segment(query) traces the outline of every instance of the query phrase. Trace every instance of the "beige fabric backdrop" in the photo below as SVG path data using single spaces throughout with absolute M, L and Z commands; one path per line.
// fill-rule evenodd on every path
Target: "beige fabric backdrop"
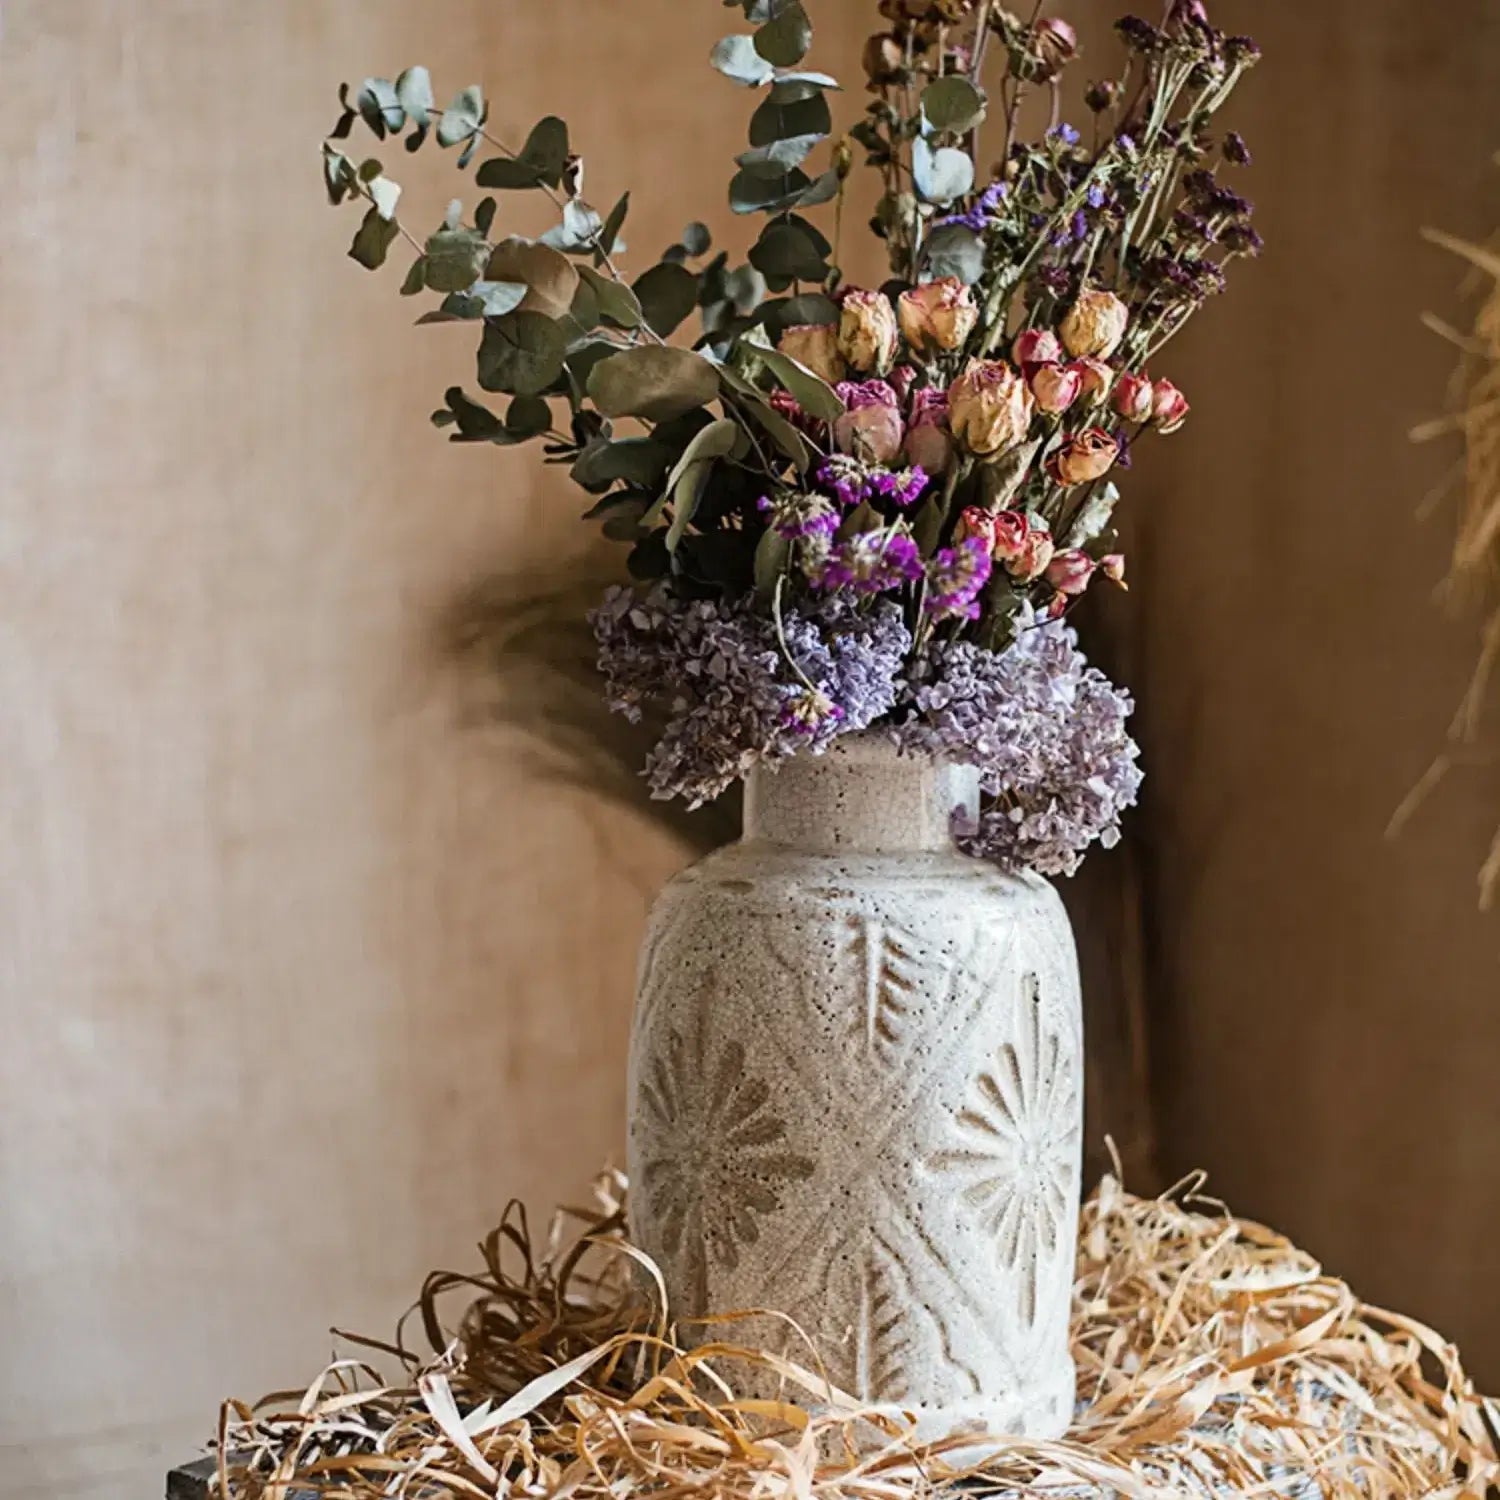
M 567 490 L 525 456 L 446 448 L 424 422 L 432 396 L 469 367 L 462 336 L 407 328 L 410 304 L 339 258 L 352 221 L 318 204 L 316 150 L 338 80 L 426 59 L 443 87 L 490 79 L 498 124 L 513 133 L 561 104 L 588 150 L 595 197 L 634 182 L 631 238 L 653 251 L 677 232 L 684 204 L 714 215 L 746 101 L 702 78 L 702 55 L 729 15 L 709 0 L 427 0 L 12 0 L 3 10 L 0 433 L 0 674 L 11 708 L 0 731 L 0 1498 L 155 1494 L 159 1470 L 203 1437 L 221 1392 L 253 1393 L 318 1366 L 330 1322 L 382 1331 L 427 1267 L 460 1261 L 512 1192 L 543 1203 L 617 1149 L 630 966 L 645 902 L 681 854 L 655 826 L 525 774 L 517 739 L 492 727 L 475 667 L 448 654 L 438 625 L 455 599 L 490 574 L 586 545 Z M 1264 163 L 1258 190 L 1277 249 L 1171 365 L 1199 406 L 1188 432 L 1140 473 L 1146 555 L 1131 628 L 1155 795 L 1137 830 L 1152 899 L 1167 1167 L 1206 1162 L 1223 1192 L 1290 1227 L 1377 1292 L 1447 1321 L 1500 1382 L 1493 1272 L 1497 929 L 1469 913 L 1469 873 L 1483 842 L 1478 796 L 1455 793 L 1394 850 L 1378 834 L 1460 688 L 1466 639 L 1426 611 L 1442 548 L 1408 519 L 1432 467 L 1398 437 L 1442 381 L 1444 360 L 1413 319 L 1452 279 L 1412 238 L 1419 219 L 1480 227 L 1500 51 L 1493 6 L 1454 0 L 1439 27 L 1416 7 L 1328 0 L 1315 7 L 1236 7 L 1276 53 L 1245 114 Z M 866 6 L 825 0 L 824 55 L 852 57 Z M 1103 1107 L 1139 1159 L 1144 1126 Z M 1131 1035 L 1095 989 L 1100 1034 Z

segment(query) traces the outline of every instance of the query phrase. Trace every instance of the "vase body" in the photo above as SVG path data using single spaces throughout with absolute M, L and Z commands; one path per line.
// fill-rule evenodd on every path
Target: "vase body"
M 674 1319 L 763 1308 L 788 1316 L 811 1337 L 835 1386 L 865 1402 L 915 1413 L 924 1436 L 966 1431 L 1057 1436 L 1071 1420 L 1075 1388 L 1068 1333 L 1079 1197 L 1083 1055 L 1077 966 L 1070 926 L 1056 892 L 1038 876 L 1008 876 L 957 851 L 949 834 L 953 808 L 977 794 L 972 772 L 907 758 L 873 736 L 840 741 L 823 757 L 798 757 L 747 782 L 745 837 L 676 877 L 655 904 L 642 952 L 630 1061 L 629 1167 L 631 1234 L 663 1272 Z M 811 1358 L 783 1318 L 680 1332 L 686 1340 L 726 1338 Z

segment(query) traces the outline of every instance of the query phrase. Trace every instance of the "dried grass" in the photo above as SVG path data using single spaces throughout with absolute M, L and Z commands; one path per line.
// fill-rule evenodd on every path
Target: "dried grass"
M 1447 415 L 1416 427 L 1410 437 L 1420 442 L 1457 434 L 1463 438 L 1463 457 L 1429 501 L 1438 501 L 1455 486 L 1461 493 L 1452 565 L 1443 593 L 1454 610 L 1482 612 L 1479 657 L 1469 686 L 1449 729 L 1449 750 L 1438 757 L 1397 811 L 1390 830 L 1398 831 L 1452 768 L 1468 763 L 1493 760 L 1493 752 L 1483 747 L 1483 711 L 1500 659 L 1500 236 L 1489 245 L 1476 244 L 1431 228 L 1423 236 L 1466 261 L 1471 285 L 1482 289 L 1471 332 L 1461 332 L 1430 313 L 1424 316 L 1425 324 L 1457 350 L 1460 359 L 1450 385 Z M 1490 909 L 1500 898 L 1500 831 L 1498 827 L 1479 875 L 1480 905 Z
M 675 1342 L 650 1263 L 624 1239 L 621 1178 L 601 1180 L 602 1212 L 561 1211 L 540 1251 L 515 1204 L 483 1246 L 484 1269 L 472 1275 L 434 1273 L 390 1345 L 341 1336 L 366 1354 L 332 1363 L 306 1391 L 224 1406 L 219 1432 L 219 1495 L 270 1500 L 306 1493 L 370 1500 L 378 1496 L 723 1497 L 727 1500 L 890 1500 L 933 1493 L 962 1478 L 966 1493 L 1101 1492 L 1142 1500 L 1148 1495 L 1208 1493 L 1455 1497 L 1500 1488 L 1500 1410 L 1475 1394 L 1454 1348 L 1416 1321 L 1370 1307 L 1281 1236 L 1200 1197 L 1197 1178 L 1159 1201 L 1136 1199 L 1107 1177 L 1082 1214 L 1072 1339 L 1079 1375 L 1080 1413 L 1064 1441 L 1003 1441 L 977 1466 L 971 1439 L 917 1447 L 897 1425 L 825 1385 L 811 1351 L 803 1362 L 733 1347 L 734 1318 L 723 1320 L 723 1340 L 688 1351 Z M 781 1401 L 737 1399 L 730 1374 L 742 1360 L 776 1372 L 784 1381 Z M 415 1318 L 434 1352 L 424 1357 L 407 1347 L 407 1325 Z M 442 1310 L 457 1294 L 467 1299 L 450 1334 Z M 376 1354 L 400 1373 L 387 1385 L 372 1360 Z M 655 1284 L 654 1306 L 643 1306 L 635 1288 Z

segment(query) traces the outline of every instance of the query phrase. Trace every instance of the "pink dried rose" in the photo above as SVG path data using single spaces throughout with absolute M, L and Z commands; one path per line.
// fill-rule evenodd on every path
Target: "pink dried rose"
M 1012 343 L 1012 357 L 1015 363 L 1024 369 L 1032 365 L 1058 363 L 1063 359 L 1063 350 L 1056 335 L 1050 329 L 1030 328 L 1018 333 Z
M 834 440 L 840 451 L 874 464 L 889 465 L 900 455 L 904 434 L 904 426 L 895 392 L 884 380 L 875 379 L 863 383 L 841 382 L 835 390 L 847 409 L 834 423 Z
M 1080 399 L 1086 404 L 1091 405 L 1102 403 L 1110 393 L 1116 372 L 1105 362 L 1091 356 L 1084 356 L 1070 361 L 1069 368 L 1079 373 L 1081 385 Z
M 978 319 L 978 308 L 971 289 L 956 277 L 946 277 L 917 286 L 901 294 L 898 306 L 900 328 L 909 345 L 919 353 L 934 350 L 953 351 L 961 348 L 967 341 Z
M 1039 81 L 1052 80 L 1078 52 L 1078 37 L 1071 24 L 1059 17 L 1049 17 L 1039 22 L 1034 29 L 1033 38 L 1036 55 L 1040 65 Z
M 899 344 L 899 330 L 896 315 L 888 298 L 882 292 L 854 289 L 844 295 L 841 306 L 841 319 L 838 337 L 838 348 L 843 357 L 855 371 L 881 373 L 888 369 L 894 358 Z
M 1031 582 L 1044 572 L 1054 556 L 1055 544 L 1049 530 L 1043 525 L 1033 525 L 1028 522 L 1028 529 L 1019 552 L 1012 558 L 1004 560 L 1006 571 L 1019 582 Z
M 1042 364 L 1030 372 L 1030 387 L 1038 409 L 1055 415 L 1065 411 L 1078 399 L 1082 389 L 1082 375 L 1068 365 Z
M 1102 476 L 1113 466 L 1118 455 L 1118 444 L 1115 438 L 1100 428 L 1089 428 L 1068 439 L 1047 461 L 1047 469 L 1054 479 L 1066 486 L 1089 482 Z
M 807 324 L 789 327 L 782 333 L 777 345 L 779 351 L 795 360 L 830 385 L 834 385 L 845 378 L 846 366 L 838 346 L 839 329 L 835 326 Z
M 930 475 L 937 476 L 946 472 L 952 460 L 953 440 L 948 428 L 949 413 L 947 393 L 939 389 L 925 388 L 915 392 L 912 397 L 904 451 L 907 462 L 920 467 Z
M 1183 393 L 1171 382 L 1163 379 L 1156 382 L 1150 416 L 1155 428 L 1163 434 L 1171 433 L 1181 427 L 1191 409 Z
M 1032 538 L 1044 534 L 1034 529 L 1025 514 L 1012 510 L 998 512 L 992 519 L 992 549 L 995 559 L 1008 567 L 1019 560 L 1027 558 L 1033 545 Z
M 1059 330 L 1063 344 L 1074 357 L 1089 356 L 1106 359 L 1115 352 L 1123 337 L 1128 323 L 1128 308 L 1114 293 L 1100 289 L 1084 289 L 1063 319 Z
M 1083 551 L 1076 549 L 1068 549 L 1055 554 L 1045 570 L 1046 581 L 1060 593 L 1069 597 L 1077 597 L 1085 592 L 1098 564 Z
M 1122 589 L 1128 591 L 1128 585 L 1125 578 L 1125 556 L 1120 553 L 1111 553 L 1100 559 L 1099 571 Z
M 950 427 L 955 438 L 971 453 L 981 457 L 994 457 L 1018 445 L 1027 435 L 1034 409 L 1032 393 L 1019 372 L 1003 360 L 973 360 L 949 388 Z
M 1146 376 L 1131 373 L 1120 374 L 1114 390 L 1111 403 L 1114 410 L 1128 421 L 1140 423 L 1150 420 L 1153 408 L 1153 384 Z
M 961 511 L 954 528 L 952 542 L 956 546 L 976 537 L 981 538 L 989 550 L 993 551 L 996 515 L 982 508 L 970 506 Z

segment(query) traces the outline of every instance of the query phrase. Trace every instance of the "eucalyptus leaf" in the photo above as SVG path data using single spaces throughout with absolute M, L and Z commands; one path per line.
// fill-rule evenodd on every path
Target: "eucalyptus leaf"
M 356 169 L 349 157 L 325 143 L 323 149 L 323 164 L 326 190 L 330 204 L 337 206 L 349 195 L 358 192 L 360 180 Z
M 967 285 L 972 285 L 979 280 L 984 268 L 984 246 L 978 234 L 961 224 L 950 224 L 937 227 L 929 235 L 922 249 L 921 272 L 924 279 L 955 277 Z
M 730 206 L 735 213 L 780 212 L 800 204 L 804 193 L 813 186 L 813 181 L 798 168 L 777 177 L 765 177 L 741 167 L 731 181 L 729 191 Z
M 575 199 L 564 203 L 562 223 L 547 231 L 542 237 L 542 243 L 564 252 L 576 252 L 593 246 L 599 238 L 602 228 L 602 221 L 598 213 L 582 200 Z
M 813 34 L 812 26 L 803 5 L 794 0 L 782 8 L 775 18 L 762 25 L 754 39 L 755 50 L 763 59 L 779 68 L 793 68 L 804 59 L 810 47 Z
M 648 270 L 634 282 L 631 289 L 640 305 L 646 322 L 660 337 L 667 338 L 697 307 L 699 277 L 684 267 L 663 261 Z
M 521 395 L 537 395 L 552 385 L 562 373 L 566 351 L 566 338 L 555 322 L 541 313 L 520 309 L 500 318 L 487 320 L 478 355 L 478 378 L 482 389 Z
M 762 146 L 758 146 L 736 157 L 737 164 L 752 175 L 772 177 L 779 176 L 800 165 L 826 137 L 820 133 L 779 139 Z
M 829 272 L 824 249 L 806 227 L 799 222 L 776 220 L 768 224 L 749 253 L 750 263 L 763 273 L 773 285 L 780 281 L 780 290 L 793 280 L 821 282 Z
M 441 117 L 437 130 L 437 138 L 441 146 L 446 147 L 472 140 L 484 122 L 486 110 L 482 89 L 476 84 L 461 91 Z
M 807 293 L 795 297 L 778 299 L 762 304 L 760 321 L 774 341 L 789 327 L 805 325 L 837 325 L 840 320 L 840 308 L 831 298 L 821 293 Z
M 724 281 L 724 293 L 736 313 L 746 317 L 760 305 L 767 291 L 767 284 L 761 272 L 752 265 L 746 265 L 729 272 Z
M 418 126 L 425 127 L 435 106 L 435 102 L 430 75 L 426 67 L 414 66 L 400 73 L 395 84 L 395 94 L 407 117 Z
M 767 403 L 765 394 L 731 366 L 719 366 L 720 379 L 729 397 L 738 398 L 741 409 L 769 435 L 776 446 L 794 465 L 799 472 L 805 472 L 812 462 L 812 452 L 806 439 L 789 421 Z
M 635 416 L 654 421 L 663 421 L 709 403 L 717 395 L 718 381 L 714 367 L 700 356 L 684 349 L 643 346 L 619 352 L 597 363 L 589 378 L 588 392 L 599 412 L 606 417 Z
M 794 103 L 809 99 L 822 90 L 840 91 L 840 85 L 829 75 L 818 72 L 794 72 L 778 74 L 771 90 L 771 99 L 778 104 Z
M 486 280 L 525 283 L 531 291 L 522 305 L 524 311 L 541 313 L 552 319 L 562 318 L 571 309 L 581 272 L 570 260 L 555 248 L 539 242 L 513 236 L 499 242 L 490 254 L 485 271 Z
M 401 296 L 408 296 L 417 295 L 426 288 L 425 263 L 425 257 L 419 255 L 409 268 L 400 290 Z
M 597 438 L 585 448 L 573 465 L 570 476 L 579 486 L 592 493 L 599 493 L 619 481 L 654 491 L 661 485 L 673 461 L 674 451 L 671 446 L 653 437 L 612 440 Z
M 580 277 L 592 287 L 602 316 L 623 328 L 630 329 L 638 327 L 642 320 L 642 308 L 633 291 L 622 283 L 587 266 L 579 266 Z
M 986 96 L 975 84 L 961 74 L 953 74 L 930 82 L 922 94 L 922 110 L 928 125 L 933 130 L 964 134 L 983 121 L 986 108 Z
M 370 207 L 354 237 L 348 252 L 349 256 L 368 269 L 374 270 L 383 265 L 390 247 L 399 234 L 399 227 L 395 222 L 382 216 L 377 208 Z
M 425 249 L 427 285 L 433 290 L 443 292 L 463 292 L 484 276 L 491 248 L 483 235 L 476 230 L 460 228 L 439 230 L 428 239 Z
M 630 195 L 627 190 L 616 203 L 605 220 L 597 237 L 595 264 L 602 265 L 606 256 L 613 254 L 619 247 L 619 235 L 629 211 L 630 203 Z
M 420 325 L 476 320 L 485 317 L 500 317 L 520 306 L 529 291 L 524 284 L 480 280 L 463 289 L 451 292 L 444 299 L 439 310 L 427 313 L 417 320 Z
M 699 221 L 692 221 L 684 228 L 680 244 L 690 257 L 698 257 L 706 254 L 711 247 L 712 237 L 708 227 Z
M 752 116 L 749 129 L 750 145 L 757 147 L 767 145 L 775 141 L 809 135 L 826 136 L 832 131 L 832 112 L 824 93 L 815 90 L 806 97 L 795 101 L 779 101 L 774 93 L 759 105 Z
M 973 159 L 965 152 L 952 147 L 933 148 L 923 137 L 917 137 L 912 144 L 912 174 L 917 193 L 927 202 L 944 206 L 967 193 L 973 186 L 975 175 Z
M 523 395 L 515 398 L 507 409 L 505 426 L 508 432 L 519 441 L 525 441 L 545 433 L 551 429 L 551 409 L 547 402 L 539 396 Z
M 474 217 L 475 226 L 481 235 L 488 237 L 492 227 L 497 205 L 495 199 L 491 197 L 484 197 L 476 207 Z
M 742 440 L 742 430 L 736 421 L 723 417 L 699 431 L 686 447 L 666 482 L 666 492 L 671 502 L 673 514 L 666 540 L 668 551 L 675 551 L 697 510 L 704 489 L 716 461 L 731 454 Z M 642 525 L 649 526 L 660 520 L 659 502 L 642 519 Z
M 809 415 L 821 420 L 832 421 L 845 414 L 845 405 L 830 385 L 791 357 L 775 350 L 756 346 L 752 351 Z
M 772 527 L 767 527 L 758 541 L 754 557 L 754 582 L 756 595 L 763 603 L 769 602 L 774 595 L 778 583 L 785 573 L 790 558 L 791 542 Z
M 395 134 L 401 131 L 405 122 L 405 114 L 394 84 L 384 78 L 367 78 L 356 96 L 355 106 L 361 117 L 377 138 L 384 139 L 387 133 Z
M 735 34 L 722 38 L 711 51 L 710 59 L 713 66 L 732 81 L 747 87 L 759 87 L 771 81 L 775 74 L 775 68 L 757 52 L 754 37 L 743 34 Z
M 579 334 L 587 334 L 598 328 L 602 320 L 602 316 L 598 297 L 590 281 L 580 275 L 574 297 L 569 309 L 568 317 Z
M 795 207 L 811 207 L 830 201 L 838 195 L 841 185 L 841 179 L 837 170 L 831 169 L 823 173 L 798 194 L 795 200 Z
M 534 126 L 520 152 L 514 157 L 494 157 L 482 163 L 476 175 L 476 181 L 483 187 L 505 190 L 527 190 L 545 185 L 554 188 L 559 186 L 569 153 L 569 138 L 566 123 L 558 117 L 546 116 Z

